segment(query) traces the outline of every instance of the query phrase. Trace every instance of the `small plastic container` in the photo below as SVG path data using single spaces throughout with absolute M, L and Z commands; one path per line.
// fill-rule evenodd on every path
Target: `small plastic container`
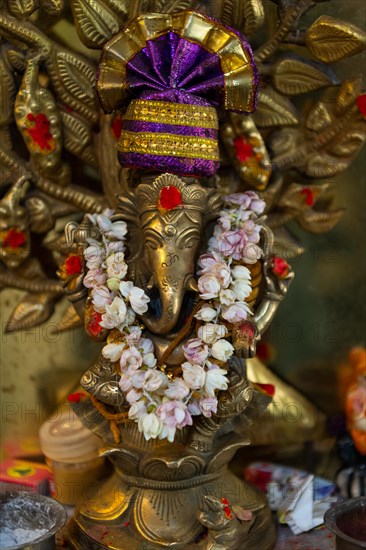
M 76 505 L 82 500 L 90 498 L 96 488 L 97 482 L 105 472 L 104 458 L 99 458 L 98 451 L 100 444 L 100 439 L 85 427 L 70 408 L 50 418 L 42 425 L 39 433 L 41 448 L 51 472 L 50 489 L 51 496 L 63 504 Z

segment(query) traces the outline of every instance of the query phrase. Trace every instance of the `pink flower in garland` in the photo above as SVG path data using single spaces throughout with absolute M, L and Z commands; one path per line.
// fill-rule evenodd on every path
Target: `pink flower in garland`
M 167 401 L 163 403 L 157 408 L 156 413 L 161 420 L 164 424 L 171 428 L 182 428 L 193 423 L 192 418 L 188 410 L 186 405 L 180 401 L 176 400 L 172 401 Z
M 183 347 L 184 354 L 187 360 L 195 364 L 202 365 L 206 360 L 208 356 L 208 346 L 204 344 L 200 338 L 196 338 L 194 339 L 190 339 Z

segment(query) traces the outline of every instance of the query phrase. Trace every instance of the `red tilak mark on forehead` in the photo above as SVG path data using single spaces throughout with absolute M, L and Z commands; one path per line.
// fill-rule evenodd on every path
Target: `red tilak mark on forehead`
M 182 204 L 182 199 L 180 191 L 174 186 L 167 186 L 162 189 L 160 193 L 159 201 L 159 205 L 162 209 L 166 210 L 170 210 Z

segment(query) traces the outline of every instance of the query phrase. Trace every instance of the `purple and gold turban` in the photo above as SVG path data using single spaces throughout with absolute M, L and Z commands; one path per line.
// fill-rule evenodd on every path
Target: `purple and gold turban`
M 125 166 L 166 171 L 180 175 L 211 176 L 217 171 L 219 165 L 217 108 L 248 114 L 255 110 L 258 77 L 251 49 L 246 40 L 236 31 L 202 14 L 191 11 L 185 11 L 175 14 L 154 14 L 142 15 L 132 20 L 127 28 L 114 37 L 104 46 L 97 78 L 97 91 L 102 106 L 107 113 L 129 105 L 123 117 L 121 134 L 118 147 L 120 163 Z

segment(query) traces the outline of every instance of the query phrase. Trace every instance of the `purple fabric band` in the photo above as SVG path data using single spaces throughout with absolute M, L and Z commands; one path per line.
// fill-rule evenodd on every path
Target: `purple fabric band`
M 146 42 L 146 46 L 129 61 L 126 68 L 126 78 L 130 91 L 136 96 L 142 99 L 147 99 L 217 107 L 222 105 L 224 89 L 224 81 L 219 56 L 208 52 L 199 45 L 179 37 L 176 33 L 170 32 L 160 37 Z
M 219 162 L 200 159 L 192 159 L 181 157 L 162 156 L 146 154 L 132 153 L 124 153 L 118 152 L 119 161 L 122 165 L 134 168 L 140 168 L 153 169 L 164 172 L 168 172 L 182 175 L 183 176 L 196 176 L 209 177 L 214 175 L 217 171 L 219 167 Z
M 220 59 L 217 54 L 208 52 L 204 47 L 179 36 L 173 32 L 169 32 L 155 39 L 147 41 L 145 46 L 126 65 L 126 85 L 131 95 L 140 99 L 214 107 L 224 107 L 224 97 L 225 83 Z M 164 155 L 164 156 L 130 152 L 119 153 L 119 160 L 122 165 L 131 167 L 152 169 L 190 176 L 213 176 L 219 168 L 219 162 L 196 158 L 192 159 L 181 157 Z M 122 130 L 133 132 L 151 132 L 211 138 L 217 140 L 218 136 L 217 130 L 194 126 L 172 125 L 142 121 L 123 120 Z M 238 32 L 234 31 L 249 53 L 250 53 L 254 79 L 256 83 L 258 77 L 249 45 Z
M 130 60 L 126 68 L 126 78 L 129 89 L 133 95 L 142 99 L 203 106 L 221 106 L 223 101 L 224 85 L 224 80 L 218 55 L 209 53 L 199 45 L 179 37 L 176 33 L 170 32 L 154 40 L 147 41 L 146 46 Z M 151 154 L 129 153 L 119 153 L 120 164 L 137 168 L 150 168 L 185 175 L 210 176 L 214 175 L 219 167 L 219 162 L 206 160 L 198 158 L 192 159 L 181 157 L 150 155 Z M 124 120 L 122 124 L 122 130 L 134 132 L 151 132 L 203 137 L 218 140 L 218 134 L 217 129 L 203 128 L 195 126 L 172 125 L 139 121 Z
M 178 135 L 194 136 L 213 139 L 217 140 L 218 136 L 218 131 L 215 129 L 195 127 L 193 126 L 171 125 L 148 122 L 127 120 L 123 120 L 122 125 L 122 130 L 137 132 L 149 132 L 166 133 Z

